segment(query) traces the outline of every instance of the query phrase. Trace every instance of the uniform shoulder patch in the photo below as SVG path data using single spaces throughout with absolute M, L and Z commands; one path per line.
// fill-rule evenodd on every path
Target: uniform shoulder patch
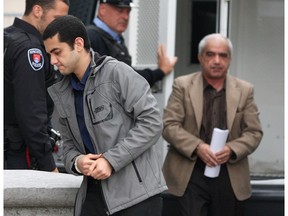
M 33 70 L 37 71 L 41 69 L 42 69 L 42 68 L 44 64 L 44 58 L 41 50 L 37 48 L 31 48 L 33 49 L 29 49 L 27 53 L 28 57 L 28 60 L 30 64 L 33 69 Z

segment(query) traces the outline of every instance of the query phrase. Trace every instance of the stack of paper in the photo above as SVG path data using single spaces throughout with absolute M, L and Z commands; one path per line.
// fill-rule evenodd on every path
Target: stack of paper
M 211 141 L 210 147 L 212 152 L 215 153 L 223 149 L 226 143 L 227 138 L 228 136 L 229 130 L 222 130 L 218 128 L 214 128 Z M 206 165 L 204 173 L 205 176 L 213 178 L 218 177 L 218 176 L 220 172 L 220 165 L 218 165 L 214 167 L 210 167 Z

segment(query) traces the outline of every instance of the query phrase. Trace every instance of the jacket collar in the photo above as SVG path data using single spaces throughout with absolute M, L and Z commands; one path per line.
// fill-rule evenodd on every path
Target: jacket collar
M 91 75 L 95 75 L 95 74 L 104 64 L 104 62 L 108 62 L 106 61 L 110 58 L 105 55 L 102 56 L 98 53 L 93 51 L 93 49 L 90 49 L 90 53 L 92 57 L 91 64 Z

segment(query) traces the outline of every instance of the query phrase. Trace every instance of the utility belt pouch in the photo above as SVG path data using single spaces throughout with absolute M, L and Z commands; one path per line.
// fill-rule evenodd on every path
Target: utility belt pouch
M 9 127 L 6 131 L 6 136 L 8 143 L 8 147 L 10 150 L 19 151 L 24 149 L 25 148 L 24 141 L 23 139 L 20 131 L 19 128 L 15 127 Z

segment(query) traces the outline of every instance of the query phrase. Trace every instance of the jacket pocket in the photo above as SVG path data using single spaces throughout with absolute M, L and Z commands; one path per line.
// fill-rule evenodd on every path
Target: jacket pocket
M 142 183 L 142 179 L 139 172 L 135 163 L 135 161 L 132 161 L 132 164 L 134 169 L 136 173 L 136 175 L 140 183 Z
M 93 91 L 93 92 L 87 95 L 87 103 L 90 116 L 92 124 L 94 125 L 105 122 L 111 120 L 113 117 L 113 108 L 111 103 L 105 100 L 103 100 L 101 96 L 97 97 L 97 99 L 95 95 L 98 93 L 95 91 Z

